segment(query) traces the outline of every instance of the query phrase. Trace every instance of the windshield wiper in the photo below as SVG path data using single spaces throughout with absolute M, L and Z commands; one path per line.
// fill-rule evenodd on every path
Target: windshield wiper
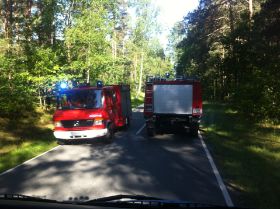
M 43 202 L 53 203 L 57 203 L 59 202 L 55 200 L 45 199 L 38 197 L 31 196 L 18 194 L 0 194 L 0 199 L 5 200 L 15 200 L 26 201 Z
M 164 200 L 159 198 L 147 196 L 141 195 L 125 195 L 119 194 L 121 195 L 117 195 L 105 197 L 95 199 L 87 201 L 87 203 L 92 202 L 103 202 L 116 201 L 120 200 L 119 201 L 123 199 L 138 200 Z
M 95 199 L 79 203 L 79 204 L 84 205 L 98 206 L 109 207 L 130 208 L 148 208 L 146 209 L 155 208 L 220 208 L 218 209 L 226 208 L 230 208 L 226 206 L 220 206 L 208 204 L 199 203 L 184 201 L 179 201 L 167 200 L 159 198 L 139 195 L 114 195 L 116 196 L 112 196 L 101 198 Z

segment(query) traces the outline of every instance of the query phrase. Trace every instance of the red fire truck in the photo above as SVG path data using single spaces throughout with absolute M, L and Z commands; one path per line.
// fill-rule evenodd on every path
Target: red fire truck
M 172 80 L 155 77 L 148 77 L 146 83 L 145 91 L 144 108 L 144 116 L 146 120 L 146 125 L 147 133 L 150 137 L 157 133 L 162 133 L 166 130 L 173 129 L 181 130 L 188 129 L 190 133 L 194 136 L 198 134 L 200 120 L 202 115 L 202 95 L 200 82 L 196 79 L 184 78 L 179 78 Z
M 128 127 L 132 112 L 131 108 L 130 89 L 129 85 L 118 85 L 102 86 L 102 82 L 95 86 L 86 86 L 69 89 L 64 88 L 59 90 L 57 101 L 57 109 L 53 117 L 54 125 L 54 135 L 58 140 L 58 142 L 63 144 L 70 140 L 83 139 L 89 139 L 98 137 L 102 137 L 110 141 L 112 140 L 114 132 L 118 127 Z

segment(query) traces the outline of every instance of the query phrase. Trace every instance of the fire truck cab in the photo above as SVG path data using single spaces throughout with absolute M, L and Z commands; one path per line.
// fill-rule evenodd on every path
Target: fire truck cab
M 148 77 L 146 83 L 145 91 L 144 108 L 144 117 L 146 120 L 146 125 L 147 133 L 150 137 L 158 133 L 162 133 L 167 130 L 174 129 L 180 130 L 188 129 L 191 134 L 195 136 L 198 134 L 200 120 L 202 115 L 202 95 L 200 82 L 196 79 L 184 78 L 179 78 L 172 80 L 152 77 Z
M 54 114 L 53 118 L 54 124 L 54 135 L 60 143 L 64 143 L 69 140 L 84 139 L 89 139 L 98 137 L 102 137 L 108 140 L 112 139 L 115 130 L 119 127 L 128 127 L 131 117 L 132 112 L 131 108 L 130 89 L 129 85 L 112 85 L 108 86 L 87 86 L 69 89 L 60 89 L 57 99 L 57 109 Z

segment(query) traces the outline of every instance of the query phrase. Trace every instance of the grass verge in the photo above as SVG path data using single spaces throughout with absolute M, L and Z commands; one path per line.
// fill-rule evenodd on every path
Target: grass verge
M 0 173 L 4 172 L 4 171 L 9 169 L 50 149 L 58 145 L 53 135 L 52 129 L 52 125 L 51 121 L 52 114 L 41 111 L 43 110 L 38 110 L 33 113 L 26 113 L 24 117 L 11 119 L 11 118 L 0 118 Z M 144 93 L 140 93 L 136 98 L 136 94 L 132 94 L 131 102 L 133 108 L 143 104 L 144 97 Z
M 42 111 L 37 111 L 36 113 L 30 114 L 26 114 L 24 117 L 11 119 L 11 118 L 0 118 L 0 173 L 11 168 L 52 148 L 58 145 L 57 144 L 54 137 L 53 138 L 51 119 L 51 114 L 45 113 Z
M 279 196 L 280 192 L 280 126 L 258 123 L 254 123 L 243 117 L 235 110 L 226 105 L 218 104 L 212 104 L 208 103 L 204 105 L 204 116 L 202 125 L 202 129 L 205 135 L 207 143 L 220 170 L 236 205 L 255 208 L 268 208 L 272 209 L 280 208 L 280 200 Z
M 142 104 L 143 104 L 144 100 L 144 94 L 142 91 L 138 96 L 137 98 L 136 93 L 132 93 L 131 96 L 131 102 L 132 108 L 135 108 Z

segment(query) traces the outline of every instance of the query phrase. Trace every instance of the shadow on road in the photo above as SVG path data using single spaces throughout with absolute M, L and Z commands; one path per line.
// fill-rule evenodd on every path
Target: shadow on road
M 78 146 L 63 146 L 33 161 L 18 168 L 16 172 L 12 172 L 0 178 L 0 193 L 19 193 L 35 195 L 44 195 L 48 198 L 52 199 L 69 200 L 69 198 L 85 196 L 90 199 L 119 194 L 140 194 L 159 197 L 169 199 L 177 199 L 216 204 L 224 204 L 223 198 L 204 152 L 198 139 L 189 137 L 187 134 L 163 134 L 150 139 L 146 137 L 145 130 L 139 135 L 135 135 L 136 131 L 143 125 L 143 119 L 139 122 L 134 122 L 127 132 L 117 132 L 114 143 L 108 144 L 98 140 L 94 140 L 87 146 L 81 141 L 74 143 Z M 143 116 L 141 112 L 134 113 L 133 118 L 139 118 Z
M 86 139 L 70 140 L 66 141 L 62 143 L 58 142 L 58 144 L 60 144 L 64 146 L 70 145 L 68 146 L 75 145 L 88 145 L 103 146 L 107 144 L 109 144 L 112 142 L 107 141 L 103 138 L 96 138 L 92 139 Z

